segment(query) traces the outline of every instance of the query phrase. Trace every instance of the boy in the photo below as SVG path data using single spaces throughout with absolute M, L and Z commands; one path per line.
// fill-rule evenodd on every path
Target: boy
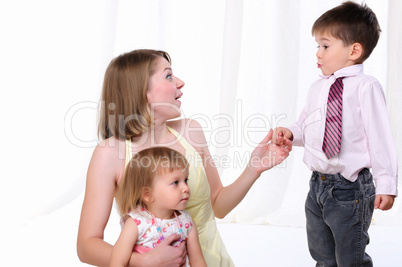
M 375 78 L 363 74 L 363 63 L 369 56 L 376 45 L 381 31 L 376 17 L 372 10 L 366 6 L 349 1 L 324 13 L 313 25 L 312 32 L 318 45 L 317 58 L 317 67 L 321 69 L 323 75 L 321 79 L 312 84 L 305 106 L 297 122 L 289 128 L 279 127 L 275 129 L 272 141 L 279 144 L 286 139 L 292 140 L 294 145 L 305 146 L 304 161 L 312 171 L 310 187 L 305 206 L 309 251 L 318 266 L 373 266 L 371 258 L 364 250 L 369 242 L 368 231 L 374 208 L 388 211 L 393 205 L 394 199 L 397 195 L 397 159 L 387 114 L 384 94 L 381 86 Z M 376 186 L 373 184 L 373 176 Z

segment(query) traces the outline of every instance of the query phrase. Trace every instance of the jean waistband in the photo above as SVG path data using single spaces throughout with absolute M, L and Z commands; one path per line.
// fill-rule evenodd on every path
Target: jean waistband
M 313 171 L 312 179 L 316 179 L 321 177 L 321 180 L 336 181 L 347 179 L 340 174 L 341 173 L 333 174 L 327 174 L 316 171 Z M 363 182 L 368 182 L 372 181 L 372 176 L 368 168 L 364 168 L 359 172 L 357 180 L 358 179 Z

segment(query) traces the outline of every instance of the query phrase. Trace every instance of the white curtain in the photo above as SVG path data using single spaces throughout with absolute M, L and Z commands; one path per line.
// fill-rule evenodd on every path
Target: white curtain
M 316 79 L 319 72 L 315 67 L 316 46 L 310 30 L 315 19 L 325 11 L 341 3 L 341 0 L 252 0 L 211 0 L 197 1 L 183 0 L 135 1 L 131 0 L 53 1 L 1 1 L 0 6 L 0 20 L 2 40 L 0 44 L 2 147 L 1 204 L 4 217 L 0 224 L 11 225 L 24 224 L 35 218 L 62 210 L 67 205 L 76 204 L 72 214 L 66 214 L 66 220 L 72 225 L 77 225 L 85 183 L 86 170 L 96 141 L 96 110 L 105 68 L 111 59 L 121 53 L 140 48 L 163 49 L 171 54 L 175 74 L 186 82 L 183 99 L 183 117 L 197 119 L 203 126 L 224 184 L 229 184 L 241 173 L 252 150 L 269 129 L 280 125 L 287 126 L 294 122 L 302 108 L 310 83 Z M 285 163 L 263 174 L 240 205 L 233 210 L 223 221 L 300 227 L 304 225 L 304 201 L 307 191 L 310 172 L 302 162 L 303 148 L 295 148 Z M 365 72 L 376 76 L 382 84 L 386 93 L 394 138 L 401 164 L 402 139 L 401 106 L 402 67 L 398 63 L 402 62 L 401 48 L 402 44 L 402 3 L 397 0 L 382 1 L 366 0 L 367 4 L 375 11 L 382 27 L 382 32 L 379 44 L 365 64 Z M 398 197 L 393 209 L 386 212 L 376 211 L 373 224 L 396 225 L 402 222 L 401 201 Z

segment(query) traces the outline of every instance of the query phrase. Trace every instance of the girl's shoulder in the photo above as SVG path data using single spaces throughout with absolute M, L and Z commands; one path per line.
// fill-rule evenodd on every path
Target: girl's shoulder
M 191 221 L 192 219 L 191 215 L 190 214 L 187 210 L 181 210 L 177 212 L 181 213 L 177 216 L 187 219 L 185 220 L 187 220 Z
M 121 222 L 120 220 L 121 225 L 124 225 L 127 220 L 130 219 L 131 219 L 136 222 L 137 225 L 143 224 L 145 224 L 141 222 L 148 222 L 149 225 L 152 220 L 152 216 L 148 213 L 143 210 L 139 205 L 135 210 L 129 212 L 123 216 L 121 218 Z
M 192 229 L 194 225 L 192 218 L 188 211 L 184 210 L 179 210 L 180 214 L 178 216 L 179 220 L 182 225 L 187 231 L 189 233 Z

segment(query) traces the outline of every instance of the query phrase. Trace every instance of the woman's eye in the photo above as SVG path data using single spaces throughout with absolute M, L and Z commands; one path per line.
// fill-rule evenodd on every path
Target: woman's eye
M 168 74 L 166 78 L 170 80 L 172 79 L 172 74 Z

